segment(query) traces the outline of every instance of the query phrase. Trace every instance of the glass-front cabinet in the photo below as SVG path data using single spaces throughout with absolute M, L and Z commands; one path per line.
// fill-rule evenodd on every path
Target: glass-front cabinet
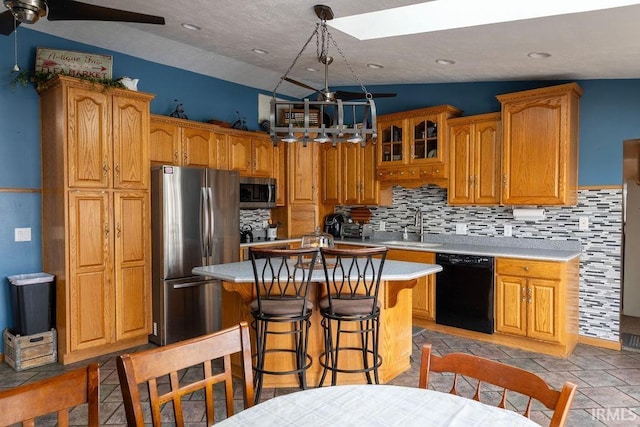
M 417 186 L 427 183 L 434 183 L 445 187 L 448 176 L 447 151 L 447 118 L 460 116 L 462 111 L 450 105 L 443 105 L 378 116 L 378 141 L 377 176 L 383 186 L 392 185 L 400 181 L 402 185 L 409 186 L 413 184 Z
M 434 159 L 438 159 L 439 149 L 439 142 L 437 117 L 431 117 L 429 118 L 420 118 L 410 120 L 413 137 L 411 144 L 411 162 L 413 162 L 431 159 L 430 161 L 435 161 Z
M 379 140 L 381 148 L 381 161 L 391 163 L 403 163 L 404 146 L 403 145 L 403 136 L 404 132 L 403 125 L 403 120 L 393 121 L 381 124 L 379 135 Z

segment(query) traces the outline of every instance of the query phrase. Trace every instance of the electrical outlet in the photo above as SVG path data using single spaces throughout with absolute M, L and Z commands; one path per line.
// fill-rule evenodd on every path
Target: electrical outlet
M 269 226 L 269 222 L 268 220 L 264 220 L 262 223 L 262 228 L 268 228 Z
M 386 231 L 386 222 L 384 221 L 380 221 L 379 226 L 379 231 Z
M 18 242 L 27 241 L 31 241 L 31 228 L 15 228 L 15 241 Z
M 588 231 L 589 227 L 589 218 L 585 216 L 580 216 L 579 219 L 579 230 L 582 231 Z
M 467 224 L 465 223 L 457 223 L 456 226 L 456 234 L 461 235 L 466 235 L 467 233 Z
M 504 226 L 503 233 L 505 237 L 511 237 L 512 235 L 512 225 L 510 224 L 505 224 Z

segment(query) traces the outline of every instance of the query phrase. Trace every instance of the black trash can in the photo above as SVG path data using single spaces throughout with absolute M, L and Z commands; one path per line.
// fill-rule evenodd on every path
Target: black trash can
M 54 280 L 55 276 L 47 273 L 32 273 L 9 276 L 11 302 L 13 309 L 13 331 L 15 335 L 31 335 L 45 332 L 55 327 L 55 285 Z

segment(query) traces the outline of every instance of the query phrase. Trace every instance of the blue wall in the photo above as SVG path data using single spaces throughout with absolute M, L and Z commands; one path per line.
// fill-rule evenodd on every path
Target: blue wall
M 175 98 L 184 104 L 185 111 L 191 120 L 205 121 L 213 118 L 230 122 L 236 119 L 236 111 L 246 118 L 249 129 L 257 129 L 257 93 L 271 95 L 270 91 L 262 91 L 216 79 L 36 32 L 22 26 L 19 30 L 19 64 L 24 69 L 34 69 L 36 46 L 113 55 L 113 78 L 124 76 L 141 79 L 137 89 L 157 95 L 150 106 L 153 113 L 167 115 L 175 108 Z M 578 81 L 585 91 L 581 100 L 579 184 L 583 186 L 621 185 L 622 140 L 640 137 L 640 77 L 632 80 L 598 80 Z M 0 36 L 0 164 L 0 188 L 40 189 L 39 98 L 31 86 L 11 88 L 14 36 Z M 12 326 L 7 275 L 41 271 L 40 195 L 36 192 L 13 192 L 0 190 L 0 329 Z M 367 88 L 373 92 L 397 92 L 397 98 L 382 98 L 376 102 L 379 114 L 447 103 L 462 109 L 466 115 L 500 110 L 495 95 L 565 82 L 532 82 L 497 82 L 380 86 Z M 14 242 L 15 227 L 32 227 L 32 242 Z M 360 90 L 359 86 L 341 89 Z

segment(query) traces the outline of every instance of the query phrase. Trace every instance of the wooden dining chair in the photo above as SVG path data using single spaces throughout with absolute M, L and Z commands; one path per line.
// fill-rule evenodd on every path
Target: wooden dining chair
M 529 397 L 526 409 L 523 415 L 529 419 L 533 398 L 554 411 L 549 427 L 565 426 L 573 399 L 577 389 L 577 385 L 566 381 L 561 391 L 553 390 L 542 377 L 526 370 L 474 355 L 462 353 L 452 353 L 441 357 L 431 354 L 431 344 L 423 344 L 422 351 L 419 381 L 419 388 L 428 388 L 430 371 L 454 373 L 453 384 L 449 393 L 459 395 L 457 385 L 458 377 L 461 375 L 475 379 L 477 383 L 473 399 L 480 402 L 481 382 L 503 388 L 501 400 L 498 406 L 502 408 L 506 408 L 507 391 L 511 390 Z
M 79 405 L 88 404 L 88 426 L 95 427 L 99 426 L 99 365 L 94 363 L 83 368 L 77 369 L 49 378 L 0 392 L 0 425 L 10 425 L 20 423 L 25 427 L 31 427 L 35 425 L 35 418 L 48 414 L 57 413 L 57 425 L 63 427 L 69 426 L 69 410 Z
M 250 336 L 247 322 L 242 322 L 238 325 L 212 334 L 186 340 L 165 346 L 130 354 L 122 354 L 117 359 L 117 367 L 128 425 L 141 427 L 145 425 L 139 386 L 145 383 L 148 389 L 151 412 L 151 421 L 154 426 L 162 426 L 161 411 L 166 404 L 171 402 L 175 423 L 179 427 L 186 425 L 183 411 L 183 397 L 199 390 L 204 390 L 207 424 L 211 425 L 214 421 L 214 384 L 224 383 L 224 388 L 227 417 L 234 415 L 234 400 L 231 355 L 239 353 L 242 367 L 241 374 L 245 409 L 254 404 L 254 395 L 251 356 Z M 186 368 L 201 367 L 203 372 L 193 378 L 185 376 Z M 161 377 L 168 375 L 169 385 L 163 383 Z M 222 367 L 217 366 L 221 358 Z

